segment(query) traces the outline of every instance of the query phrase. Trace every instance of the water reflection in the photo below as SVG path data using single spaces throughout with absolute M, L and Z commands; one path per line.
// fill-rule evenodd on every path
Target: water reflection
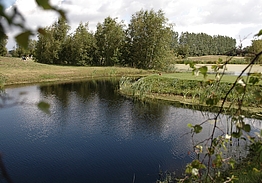
M 212 113 L 206 113 L 175 107 L 158 102 L 141 102 L 123 98 L 115 92 L 118 86 L 116 81 L 94 80 L 85 82 L 38 86 L 31 86 L 6 90 L 9 94 L 19 98 L 21 91 L 27 91 L 27 95 L 22 98 L 28 105 L 20 105 L 10 108 L 0 110 L 1 119 L 0 124 L 0 148 L 6 154 L 5 159 L 12 177 L 18 182 L 122 182 L 131 182 L 135 173 L 137 183 L 154 182 L 158 176 L 159 165 L 163 170 L 176 171 L 178 175 L 194 155 L 187 153 L 192 150 L 190 135 L 183 135 L 188 132 L 187 123 L 198 123 L 213 115 Z M 51 104 L 51 114 L 47 115 L 38 110 L 34 103 L 40 100 L 45 100 Z M 206 125 L 205 129 L 209 129 L 212 125 Z
M 74 92 L 77 96 L 77 97 L 84 101 L 89 99 L 92 98 L 92 95 L 97 94 L 102 98 L 111 100 L 112 101 L 116 101 L 118 96 L 113 94 L 116 89 L 117 89 L 118 85 L 118 80 L 89 80 L 91 81 L 82 82 L 66 83 L 62 84 L 50 85 L 40 86 L 39 88 L 43 96 L 50 96 L 55 95 L 55 96 L 64 106 L 65 108 L 69 103 L 70 97 Z
M 148 133 L 161 133 L 166 111 L 167 111 L 167 106 L 163 104 L 151 103 L 142 103 L 138 102 L 134 103 L 131 100 L 125 99 L 116 93 L 118 81 L 98 80 L 93 81 L 77 83 L 53 85 L 47 86 L 40 86 L 41 95 L 52 103 L 53 108 L 51 110 L 53 113 L 62 112 L 60 116 L 64 118 L 62 122 L 68 122 L 68 118 L 72 118 L 83 125 L 87 122 L 89 126 L 96 128 L 101 121 L 100 117 L 103 116 L 103 122 L 106 129 L 114 128 L 116 130 L 121 129 L 122 131 L 131 128 L 134 130 L 148 131 Z

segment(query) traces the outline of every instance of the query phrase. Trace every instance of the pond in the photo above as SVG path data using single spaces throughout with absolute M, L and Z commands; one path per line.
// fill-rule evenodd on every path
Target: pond
M 46 183 L 88 183 L 121 183 L 125 182 L 146 183 L 155 182 L 158 178 L 159 170 L 174 172 L 179 176 L 187 163 L 193 158 L 191 139 L 190 135 L 184 135 L 191 130 L 187 128 L 188 123 L 196 124 L 206 119 L 202 112 L 172 106 L 157 102 L 140 102 L 125 98 L 117 93 L 118 81 L 110 80 L 93 80 L 71 83 L 48 85 L 37 85 L 6 89 L 7 94 L 13 97 L 6 102 L 5 107 L 0 109 L 0 150 L 7 170 L 14 182 L 25 183 L 37 182 Z M 46 114 L 38 109 L 35 104 L 42 99 L 51 105 L 50 114 Z

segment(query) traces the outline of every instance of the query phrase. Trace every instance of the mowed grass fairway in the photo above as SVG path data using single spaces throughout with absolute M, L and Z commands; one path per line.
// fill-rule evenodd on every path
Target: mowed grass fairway
M 98 67 L 76 66 L 60 66 L 43 64 L 37 63 L 32 60 L 23 61 L 19 58 L 5 57 L 0 57 L 0 77 L 5 79 L 5 85 L 26 84 L 30 83 L 51 82 L 67 81 L 82 80 L 92 78 L 114 77 L 129 76 L 143 76 L 152 73 L 152 71 L 149 71 L 138 69 L 123 67 Z

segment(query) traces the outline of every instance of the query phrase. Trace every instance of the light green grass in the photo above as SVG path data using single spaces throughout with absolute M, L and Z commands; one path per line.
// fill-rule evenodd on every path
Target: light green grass
M 73 66 L 65 66 L 49 65 L 37 63 L 32 60 L 23 61 L 19 58 L 5 57 L 0 57 L 0 76 L 5 78 L 5 85 L 23 84 L 30 83 L 51 82 L 64 81 L 81 80 L 91 78 L 111 77 L 132 76 L 143 76 L 152 73 L 152 71 L 148 71 L 139 69 L 123 67 L 95 67 Z

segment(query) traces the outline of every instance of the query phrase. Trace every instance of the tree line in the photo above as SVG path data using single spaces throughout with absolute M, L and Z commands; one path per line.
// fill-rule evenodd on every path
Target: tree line
M 94 33 L 88 30 L 88 23 L 80 23 L 80 24 L 73 33 L 69 34 L 70 28 L 64 19 L 60 19 L 52 25 L 45 28 L 46 35 L 38 34 L 38 39 L 35 44 L 34 55 L 37 62 L 49 64 L 77 65 L 106 66 L 120 65 L 146 69 L 155 69 L 162 68 L 168 64 L 166 57 L 171 54 L 172 25 L 168 24 L 163 12 L 160 10 L 156 12 L 152 10 L 148 11 L 142 10 L 133 15 L 127 29 L 122 21 L 118 22 L 117 18 L 106 17 L 102 23 L 98 23 Z
M 182 32 L 177 41 L 175 45 L 175 49 L 177 54 L 183 56 L 181 57 L 194 56 L 216 55 L 232 55 L 236 54 L 236 39 L 230 38 L 232 37 L 218 35 L 214 36 L 211 36 L 207 34 L 203 33 L 194 33 Z
M 173 63 L 175 58 L 179 56 L 183 58 L 190 56 L 217 55 L 236 55 L 236 40 L 230 37 L 217 35 L 213 36 L 203 33 L 196 33 L 182 32 L 179 36 L 179 33 L 174 31 L 173 25 L 169 23 L 162 10 L 157 11 L 151 10 L 141 10 L 132 15 L 130 22 L 127 26 L 116 18 L 106 17 L 102 23 L 98 23 L 95 32 L 90 31 L 87 23 L 80 23 L 73 33 L 69 33 L 71 28 L 64 19 L 61 18 L 50 26 L 44 28 L 44 34 L 39 33 L 36 40 L 30 40 L 28 49 L 26 50 L 18 44 L 12 55 L 18 56 L 27 55 L 34 55 L 36 62 L 48 64 L 102 66 L 111 66 L 116 65 L 127 66 L 145 69 L 158 69 L 165 68 L 171 63 Z

